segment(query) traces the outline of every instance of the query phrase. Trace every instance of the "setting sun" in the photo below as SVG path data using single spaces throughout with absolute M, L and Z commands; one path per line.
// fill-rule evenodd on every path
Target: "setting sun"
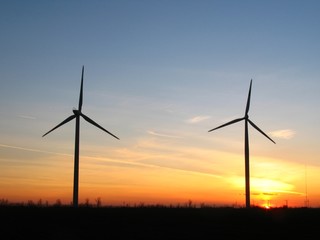
M 267 209 L 267 210 L 271 208 L 272 207 L 268 204 L 270 203 L 266 203 L 261 206 L 266 209 Z

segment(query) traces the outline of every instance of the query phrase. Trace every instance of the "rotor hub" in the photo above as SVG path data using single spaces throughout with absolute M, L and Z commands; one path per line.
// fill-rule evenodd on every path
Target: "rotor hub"
M 73 109 L 73 113 L 78 116 L 80 115 L 80 111 L 76 109 Z

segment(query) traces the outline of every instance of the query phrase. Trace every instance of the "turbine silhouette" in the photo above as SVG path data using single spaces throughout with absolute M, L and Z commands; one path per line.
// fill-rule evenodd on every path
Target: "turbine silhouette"
M 244 120 L 245 122 L 245 186 L 246 204 L 246 208 L 250 208 L 250 179 L 249 158 L 249 140 L 248 127 L 248 123 L 262 134 L 271 141 L 275 144 L 275 142 L 265 133 L 256 125 L 250 120 L 248 114 L 250 106 L 251 90 L 252 84 L 252 80 L 251 78 L 247 102 L 246 106 L 245 115 L 245 116 L 241 118 L 235 119 L 222 125 L 217 127 L 210 130 L 208 131 L 210 132 L 218 129 L 238 122 Z
M 111 133 L 91 119 L 82 113 L 83 93 L 83 85 L 84 65 L 82 68 L 81 84 L 78 109 L 73 109 L 73 115 L 70 116 L 63 121 L 55 127 L 43 135 L 42 137 L 46 136 L 48 134 L 54 130 L 67 123 L 75 118 L 76 119 L 75 134 L 75 141 L 74 162 L 74 174 L 73 193 L 73 206 L 76 207 L 78 206 L 78 196 L 79 174 L 79 150 L 80 128 L 80 116 L 82 117 L 88 122 L 97 127 L 119 140 L 119 138 Z

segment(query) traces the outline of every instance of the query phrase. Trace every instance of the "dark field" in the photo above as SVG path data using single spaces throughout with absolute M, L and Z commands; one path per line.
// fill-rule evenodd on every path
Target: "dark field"
M 118 239 L 259 239 L 320 239 L 320 209 L 310 208 L 282 208 L 267 210 L 256 208 L 251 209 L 219 208 L 170 208 L 162 207 L 108 208 L 80 207 L 76 209 L 69 207 L 38 207 L 16 206 L 0 206 L 0 221 L 1 239 Z

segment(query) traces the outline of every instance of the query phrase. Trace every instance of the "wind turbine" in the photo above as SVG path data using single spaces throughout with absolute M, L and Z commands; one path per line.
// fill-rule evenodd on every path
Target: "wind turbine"
M 79 174 L 79 150 L 80 128 L 80 116 L 82 117 L 88 122 L 97 127 L 119 140 L 119 138 L 111 133 L 91 119 L 82 113 L 83 93 L 83 85 L 84 65 L 82 68 L 81 84 L 78 109 L 74 109 L 73 111 L 73 115 L 70 116 L 63 121 L 55 127 L 43 135 L 42 137 L 46 136 L 48 134 L 54 130 L 74 119 L 76 119 L 75 133 L 74 166 L 74 174 L 73 193 L 73 206 L 76 207 L 78 206 L 78 196 Z
M 271 141 L 275 144 L 275 142 L 265 133 L 256 125 L 249 119 L 249 115 L 248 114 L 250 106 L 251 90 L 252 84 L 252 80 L 251 78 L 246 108 L 244 117 L 235 119 L 231 121 L 217 127 L 210 130 L 208 131 L 210 132 L 229 125 L 239 122 L 243 120 L 245 121 L 245 172 L 245 184 L 246 204 L 246 208 L 250 208 L 250 178 L 249 159 L 249 140 L 248 127 L 248 123 L 262 134 Z

